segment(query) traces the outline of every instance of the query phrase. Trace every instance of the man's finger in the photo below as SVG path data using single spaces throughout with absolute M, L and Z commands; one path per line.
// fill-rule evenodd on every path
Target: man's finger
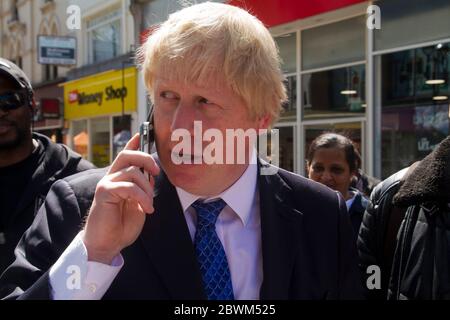
M 152 156 L 146 153 L 138 151 L 132 150 L 122 150 L 113 162 L 109 169 L 107 175 L 121 170 L 133 166 L 144 169 L 144 170 L 152 175 L 158 175 L 160 170 L 158 166 Z
M 139 137 L 139 133 L 136 133 L 127 143 L 124 148 L 124 150 L 138 150 L 139 148 L 140 141 Z
M 142 209 L 147 213 L 152 213 L 154 210 L 153 205 L 153 201 L 152 196 L 147 194 L 138 186 L 131 182 L 121 181 L 115 183 L 111 190 L 112 193 L 123 200 L 132 199 L 138 202 Z
M 116 172 L 109 175 L 111 182 L 127 181 L 132 182 L 138 185 L 144 192 L 150 196 L 154 195 L 153 194 L 153 187 L 150 182 L 141 171 L 141 170 L 136 167 L 130 167 Z

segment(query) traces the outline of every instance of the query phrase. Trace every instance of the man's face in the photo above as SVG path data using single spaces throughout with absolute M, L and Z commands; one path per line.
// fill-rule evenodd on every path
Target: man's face
M 227 152 L 245 152 L 246 156 L 250 147 L 249 143 L 245 144 L 244 150 L 239 150 L 235 140 L 235 148 L 226 145 L 226 129 L 252 129 L 257 130 L 263 127 L 264 121 L 250 119 L 249 112 L 243 100 L 226 85 L 214 78 L 203 85 L 189 84 L 176 80 L 171 80 L 161 77 L 156 77 L 154 88 L 154 101 L 155 107 L 154 116 L 157 150 L 163 168 L 172 184 L 194 194 L 208 196 L 216 195 L 231 186 L 240 176 L 248 165 L 248 155 L 246 164 L 205 164 L 204 158 L 201 164 L 174 163 L 172 153 L 174 148 L 181 140 L 171 141 L 172 133 L 182 130 L 189 132 L 192 140 L 191 148 L 192 162 L 194 157 L 198 158 L 205 155 L 205 147 L 209 145 L 210 141 L 202 141 L 202 153 L 195 152 L 194 141 L 194 121 L 201 121 L 202 134 L 209 129 L 215 129 L 223 135 L 223 155 L 224 163 Z M 188 153 L 183 149 L 184 156 Z
M 24 143 L 25 140 L 30 136 L 31 120 L 31 112 L 28 106 L 25 104 L 14 110 L 5 110 L 0 107 L 0 149 L 12 149 Z M 12 91 L 18 91 L 17 87 L 11 80 L 0 75 L 0 95 L 2 95 Z

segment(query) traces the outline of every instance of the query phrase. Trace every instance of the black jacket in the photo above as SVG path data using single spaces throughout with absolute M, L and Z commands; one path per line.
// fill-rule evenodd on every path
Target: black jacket
M 77 154 L 62 144 L 55 144 L 50 139 L 43 135 L 38 133 L 33 133 L 33 139 L 40 141 L 44 149 L 44 155 L 38 160 L 40 161 L 26 188 L 22 193 L 21 199 L 17 208 L 8 220 L 5 230 L 0 230 L 4 235 L 4 243 L 0 245 L 0 274 L 5 270 L 7 266 L 13 262 L 14 258 L 14 249 L 18 243 L 22 235 L 31 224 L 40 206 L 43 202 L 52 184 L 57 180 L 94 167 L 91 163 L 83 159 Z
M 370 292 L 371 298 L 392 299 L 450 299 L 450 293 L 450 255 L 449 251 L 450 231 L 450 137 L 447 137 L 434 151 L 409 171 L 405 169 L 388 178 L 376 187 L 371 197 L 371 201 L 364 216 L 358 239 L 358 248 L 360 259 L 360 266 L 364 273 L 368 265 L 377 265 L 381 268 L 382 284 L 382 289 Z M 401 226 L 395 234 L 396 238 L 387 236 L 391 226 Z M 396 207 L 401 214 L 390 217 Z
M 398 190 L 404 176 L 408 169 L 408 167 L 394 174 L 377 185 L 372 192 L 370 199 L 363 217 L 358 236 L 357 244 L 360 261 L 359 265 L 364 280 L 363 284 L 366 288 L 367 268 L 372 265 L 378 265 L 381 271 L 381 288 L 367 291 L 367 297 L 370 299 L 386 299 L 389 280 L 390 271 L 392 264 L 392 258 L 395 248 L 395 239 L 388 241 L 393 243 L 386 243 L 387 229 L 390 222 L 391 214 L 393 207 L 392 202 L 394 197 Z M 390 251 L 387 254 L 386 250 Z
M 357 260 L 356 246 L 351 237 L 351 228 L 343 199 L 339 194 L 322 185 L 286 171 L 280 169 L 275 175 L 257 175 L 260 198 L 263 268 L 263 281 L 260 291 L 261 299 L 345 299 L 361 297 L 360 281 Z M 175 188 L 162 171 L 156 180 L 155 212 L 147 217 L 142 232 L 136 241 L 121 252 L 126 262 L 103 298 L 108 299 L 204 299 L 200 270 L 196 260 L 195 251 Z M 0 278 L 0 297 L 31 299 L 50 299 L 48 271 L 82 227 L 82 222 L 91 204 L 97 182 L 105 174 L 105 170 L 91 170 L 55 183 L 37 217 L 18 247 L 16 260 Z

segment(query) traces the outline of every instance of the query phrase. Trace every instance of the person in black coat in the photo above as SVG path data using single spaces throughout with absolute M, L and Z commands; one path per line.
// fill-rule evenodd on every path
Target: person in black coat
M 0 275 L 14 259 L 14 249 L 23 233 L 31 224 L 51 185 L 57 180 L 94 167 L 93 165 L 65 146 L 54 143 L 44 135 L 31 132 L 31 121 L 33 110 L 33 93 L 31 85 L 23 71 L 10 61 L 0 58 L 0 258 Z
M 308 177 L 313 180 L 321 183 L 335 190 L 339 191 L 346 201 L 347 208 L 353 228 L 353 238 L 356 242 L 363 215 L 368 202 L 367 198 L 358 189 L 351 187 L 352 181 L 358 176 L 358 172 L 361 161 L 359 153 L 353 143 L 350 139 L 340 134 L 328 132 L 320 135 L 314 139 L 309 148 L 307 156 L 307 165 Z
M 27 231 L 16 251 L 17 259 L 0 278 L 0 296 L 5 298 L 36 299 L 344 299 L 360 298 L 361 291 L 355 244 L 351 236 L 351 226 L 341 194 L 319 184 L 266 163 L 259 159 L 250 138 L 233 144 L 214 145 L 232 131 L 239 140 L 239 132 L 264 130 L 276 119 L 286 95 L 275 42 L 262 23 L 243 9 L 221 3 L 201 3 L 174 13 L 148 39 L 140 51 L 145 82 L 154 104 L 153 122 L 157 154 L 139 152 L 139 134 L 133 137 L 108 169 L 92 170 L 58 181 L 52 188 L 32 225 Z M 191 141 L 203 132 L 214 137 L 191 149 Z
M 367 298 L 372 299 L 381 299 L 402 300 L 419 299 L 434 300 L 450 298 L 450 279 L 449 275 L 450 245 L 450 135 L 438 145 L 435 150 L 422 160 L 394 174 L 380 183 L 373 191 L 361 226 L 357 244 L 359 253 L 361 271 L 365 273 L 369 266 L 374 265 L 379 267 L 382 276 L 379 286 L 367 291 Z

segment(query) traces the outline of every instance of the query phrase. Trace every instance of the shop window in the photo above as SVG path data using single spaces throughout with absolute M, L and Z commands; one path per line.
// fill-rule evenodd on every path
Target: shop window
M 281 66 L 284 73 L 296 73 L 296 59 L 297 55 L 296 50 L 296 32 L 276 37 L 275 40 L 279 49 L 280 56 L 281 60 Z
M 258 151 L 260 156 L 266 161 L 278 166 L 283 169 L 293 172 L 295 167 L 294 164 L 295 159 L 294 152 L 295 149 L 294 142 L 295 127 L 291 126 L 285 126 L 281 127 L 277 127 L 272 130 L 271 133 L 266 136 L 266 142 L 265 149 L 259 149 Z M 261 140 L 259 140 L 258 145 L 259 148 L 262 147 Z M 279 138 L 278 139 L 278 145 L 275 141 L 275 137 Z
M 305 119 L 318 118 L 341 117 L 358 116 L 364 115 L 366 106 L 365 99 L 365 65 L 354 66 L 313 73 L 306 73 L 302 75 L 303 110 Z
M 87 127 L 87 121 L 85 120 L 82 120 L 78 121 L 73 121 L 71 125 L 72 125 L 72 142 L 73 150 L 79 154 L 85 159 L 88 159 L 88 151 L 89 137 Z
M 87 23 L 88 43 L 88 57 L 89 63 L 95 63 L 113 58 L 121 54 L 122 53 L 121 42 L 121 14 L 120 10 L 116 10 L 106 15 L 101 16 L 91 20 Z
M 382 177 L 384 178 L 424 157 L 432 151 L 440 141 L 450 134 L 449 127 L 450 108 L 449 104 L 450 90 L 449 84 L 450 62 L 450 43 L 443 43 L 435 46 L 431 46 L 383 55 L 381 59 L 382 83 L 381 97 L 382 111 Z
M 122 116 L 114 117 L 113 120 L 113 159 L 115 159 L 119 152 L 122 151 L 126 144 L 131 138 L 131 115 L 124 115 Z
M 403 46 L 424 42 L 448 38 L 450 37 L 450 1 L 446 0 L 381 0 L 376 2 L 381 11 L 381 30 L 374 29 L 374 44 L 375 50 L 383 50 Z
M 110 165 L 110 117 L 106 118 L 97 118 L 91 120 L 91 133 L 92 163 L 98 167 L 104 167 Z
M 279 167 L 286 170 L 294 172 L 294 149 L 295 151 L 294 144 L 294 127 L 282 127 L 277 129 L 279 130 Z
M 365 58 L 365 41 L 366 19 L 364 15 L 358 17 L 305 30 L 301 33 L 302 61 L 302 70 L 306 70 L 347 63 L 364 60 Z
M 56 65 L 45 65 L 43 66 L 44 70 L 44 81 L 48 81 L 56 79 L 58 76 L 58 66 Z
M 282 107 L 282 111 L 280 114 L 279 122 L 288 121 L 296 121 L 296 108 L 297 96 L 296 85 L 297 81 L 296 76 L 296 59 L 297 55 L 296 50 L 296 32 L 276 37 L 275 40 L 279 49 L 281 61 L 282 70 L 286 77 L 285 84 L 287 92 L 288 100 Z
M 288 121 L 296 121 L 296 108 L 297 102 L 296 75 L 286 77 L 285 84 L 287 95 L 288 100 L 282 105 L 282 110 L 280 114 L 279 122 Z
M 10 12 L 10 18 L 8 21 L 8 23 L 14 22 L 19 20 L 18 5 L 18 0 L 10 0 L 10 8 L 9 6 Z

